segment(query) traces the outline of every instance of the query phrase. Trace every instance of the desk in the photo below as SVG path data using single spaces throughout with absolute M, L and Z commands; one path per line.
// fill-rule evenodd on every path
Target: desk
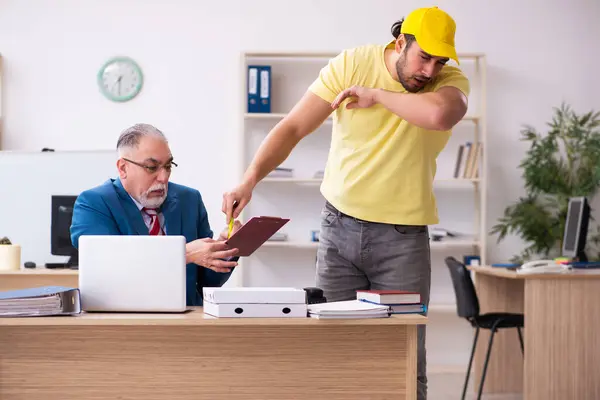
M 33 268 L 31 269 L 23 269 L 16 271 L 0 271 L 0 291 L 22 289 L 31 287 L 46 286 L 50 285 L 55 286 L 78 287 L 78 270 L 61 269 Z
M 542 400 L 562 399 L 577 400 L 600 399 L 600 270 L 574 270 L 562 273 L 542 274 L 522 274 L 503 268 L 483 266 L 470 266 L 467 268 L 475 273 L 475 284 L 480 303 L 480 312 L 519 312 L 525 315 L 524 343 L 525 361 L 521 354 L 517 333 L 515 329 L 500 330 L 495 337 L 484 388 L 485 393 L 523 393 L 526 400 Z M 478 385 L 485 357 L 485 353 L 489 338 L 489 331 L 481 330 L 476 351 L 473 374 Z
M 417 324 L 426 324 L 427 318 L 420 315 L 395 315 L 385 319 L 321 320 L 311 318 L 267 319 L 216 319 L 207 316 L 198 308 L 184 314 L 83 314 L 73 317 L 0 318 L 0 398 L 5 399 L 118 399 L 262 399 L 416 399 Z

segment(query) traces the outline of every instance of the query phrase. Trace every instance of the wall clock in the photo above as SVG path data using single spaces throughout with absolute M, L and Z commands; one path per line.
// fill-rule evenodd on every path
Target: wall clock
M 97 80 L 100 90 L 105 97 L 112 101 L 119 102 L 124 102 L 132 99 L 138 95 L 143 85 L 143 75 L 141 69 L 135 61 L 127 57 L 116 57 L 107 61 L 100 69 L 97 76 Z

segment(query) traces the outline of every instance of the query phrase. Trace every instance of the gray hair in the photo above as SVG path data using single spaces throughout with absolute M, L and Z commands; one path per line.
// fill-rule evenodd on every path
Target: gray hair
M 158 129 L 150 124 L 138 123 L 126 129 L 121 133 L 117 142 L 117 149 L 119 153 L 122 153 L 124 150 L 136 148 L 139 144 L 141 138 L 145 136 L 152 136 L 157 137 L 167 142 L 165 135 Z

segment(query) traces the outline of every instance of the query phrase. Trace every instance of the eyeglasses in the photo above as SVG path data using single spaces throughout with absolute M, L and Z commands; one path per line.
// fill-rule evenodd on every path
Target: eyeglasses
M 166 172 L 171 173 L 172 169 L 172 167 L 176 167 L 179 165 L 172 161 L 170 161 L 163 165 L 147 165 L 125 158 L 122 159 L 126 161 L 143 168 L 146 169 L 147 172 L 151 174 L 157 173 L 160 169 L 164 168 Z

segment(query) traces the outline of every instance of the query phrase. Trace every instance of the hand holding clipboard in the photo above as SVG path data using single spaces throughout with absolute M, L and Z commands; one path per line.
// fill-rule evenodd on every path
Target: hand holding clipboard
M 230 248 L 238 248 L 237 256 L 242 256 L 246 257 L 252 254 L 289 221 L 289 219 L 276 217 L 260 216 L 262 217 L 253 217 L 247 222 L 224 243 Z

